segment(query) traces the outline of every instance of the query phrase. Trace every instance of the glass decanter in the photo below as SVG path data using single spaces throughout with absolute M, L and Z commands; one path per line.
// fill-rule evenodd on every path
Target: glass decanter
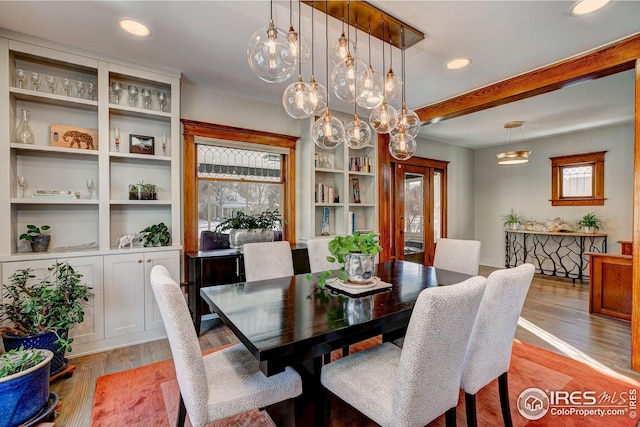
M 22 117 L 20 122 L 16 130 L 16 141 L 20 143 L 29 144 L 35 144 L 34 134 L 29 122 L 29 110 L 21 109 Z

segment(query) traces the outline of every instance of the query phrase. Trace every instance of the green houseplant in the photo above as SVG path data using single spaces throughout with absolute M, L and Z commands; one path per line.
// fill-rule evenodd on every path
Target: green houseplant
M 145 247 L 152 246 L 166 246 L 169 244 L 171 237 L 170 233 L 167 227 L 164 223 L 160 223 L 147 227 L 140 232 L 143 240 L 143 244 Z
M 519 228 L 525 222 L 523 217 L 515 212 L 516 211 L 512 208 L 509 213 L 502 215 L 501 218 L 503 221 L 503 227 L 514 230 Z
M 581 228 L 583 232 L 588 233 L 592 233 L 604 227 L 604 222 L 601 220 L 596 212 L 591 212 L 584 215 L 583 217 L 576 221 L 576 227 Z
M 335 236 L 328 244 L 328 249 L 331 255 L 327 256 L 327 260 L 332 263 L 336 262 L 342 265 L 337 273 L 337 278 L 341 280 L 347 280 L 352 283 L 361 284 L 369 283 L 374 277 L 374 260 L 376 255 L 383 250 L 379 243 L 379 236 L 375 233 L 361 233 L 357 230 L 353 235 L 341 236 Z M 333 271 L 318 273 L 319 286 L 323 287 L 330 276 L 336 273 Z M 313 277 L 309 274 L 308 278 Z
M 19 239 L 28 241 L 31 245 L 33 252 L 45 252 L 48 248 L 50 241 L 51 236 L 42 233 L 42 232 L 50 229 L 50 226 L 46 225 L 38 226 L 29 224 L 31 225 L 27 225 L 27 231 L 20 235 Z
M 31 268 L 18 270 L 9 277 L 9 282 L 3 285 L 3 302 L 0 306 L 0 322 L 10 322 L 0 327 L 5 350 L 23 346 L 27 348 L 47 348 L 56 354 L 51 369 L 53 375 L 64 368 L 64 353 L 71 350 L 73 339 L 68 336 L 69 329 L 84 320 L 84 303 L 88 298 L 90 288 L 82 280 L 82 274 L 78 273 L 66 262 L 53 264 L 49 269 L 49 275 L 40 280 L 36 279 Z
M 50 350 L 21 348 L 11 350 L 0 356 L 0 400 L 0 427 L 7 427 L 21 425 L 35 416 L 47 406 L 50 395 L 49 390 L 49 378 L 50 364 L 54 354 Z
M 248 215 L 243 212 L 239 211 L 234 212 L 232 216 L 218 224 L 214 230 L 218 233 L 229 230 L 229 244 L 231 248 L 240 249 L 244 243 L 266 241 L 274 241 L 274 235 L 273 230 L 280 227 L 284 223 L 278 209 L 264 211 L 253 215 Z

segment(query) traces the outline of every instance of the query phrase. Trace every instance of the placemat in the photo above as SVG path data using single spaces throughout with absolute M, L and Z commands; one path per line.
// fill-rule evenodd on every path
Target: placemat
M 387 290 L 393 286 L 391 283 L 384 282 L 380 278 L 376 277 L 376 282 L 375 286 L 363 286 L 360 288 L 356 285 L 345 285 L 341 279 L 335 279 L 331 281 L 327 281 L 326 286 L 332 290 L 342 294 L 354 297 L 359 297 Z

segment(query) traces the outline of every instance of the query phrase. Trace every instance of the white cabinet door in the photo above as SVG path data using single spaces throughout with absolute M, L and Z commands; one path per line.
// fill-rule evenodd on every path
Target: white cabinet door
M 156 265 L 162 265 L 169 270 L 173 279 L 178 283 L 180 282 L 179 278 L 180 272 L 180 258 L 179 260 L 180 251 L 173 250 L 145 253 L 145 330 L 155 329 L 163 327 L 163 321 L 161 315 L 157 306 L 150 282 L 150 273 L 152 268 Z
M 144 279 L 144 253 L 139 253 L 110 255 L 104 257 L 104 292 L 105 322 L 105 337 L 109 338 L 143 331 L 145 318 L 144 309 L 145 304 Z
M 75 271 L 83 275 L 82 281 L 90 287 L 90 294 L 87 301 L 82 303 L 85 305 L 83 322 L 72 328 L 69 335 L 74 338 L 73 344 L 96 341 L 104 338 L 104 298 L 103 275 L 103 257 L 99 256 L 91 257 L 80 257 L 68 259 L 69 263 Z M 58 262 L 63 262 L 65 259 L 58 259 Z

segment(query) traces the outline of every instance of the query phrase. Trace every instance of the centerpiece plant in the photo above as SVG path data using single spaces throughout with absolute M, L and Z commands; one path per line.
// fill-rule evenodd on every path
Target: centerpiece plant
M 327 281 L 332 275 L 336 275 L 339 280 L 348 281 L 352 283 L 365 283 L 370 282 L 373 277 L 373 261 L 375 256 L 383 250 L 379 243 L 379 235 L 375 233 L 361 233 L 357 230 L 353 235 L 339 236 L 334 237 L 328 244 L 328 250 L 331 255 L 327 256 L 327 261 L 340 264 L 341 266 L 337 272 L 332 270 L 319 273 L 317 276 L 320 287 L 324 287 Z M 307 278 L 312 279 L 311 274 Z

